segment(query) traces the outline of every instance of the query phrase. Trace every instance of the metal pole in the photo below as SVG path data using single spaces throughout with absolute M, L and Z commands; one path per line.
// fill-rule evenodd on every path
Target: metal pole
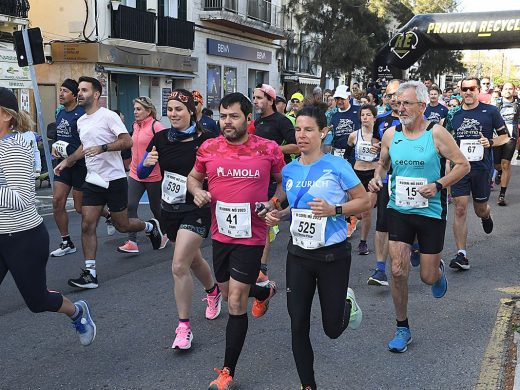
M 22 29 L 22 33 L 31 79 L 33 87 L 33 90 L 37 113 L 38 125 L 41 131 L 45 156 L 51 187 L 53 189 L 54 175 L 47 135 L 47 131 L 44 123 L 41 105 L 41 99 L 40 95 L 33 63 L 33 59 L 28 32 L 26 28 Z

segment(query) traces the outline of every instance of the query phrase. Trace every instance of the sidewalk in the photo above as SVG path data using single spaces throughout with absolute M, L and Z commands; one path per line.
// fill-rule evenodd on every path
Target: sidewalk
M 52 202 L 52 189 L 48 183 L 49 182 L 45 182 L 40 189 L 39 182 L 36 182 L 36 204 L 37 210 L 40 215 L 51 213 L 53 209 Z M 71 194 L 67 200 L 66 207 L 68 209 L 73 208 L 73 203 L 72 196 Z

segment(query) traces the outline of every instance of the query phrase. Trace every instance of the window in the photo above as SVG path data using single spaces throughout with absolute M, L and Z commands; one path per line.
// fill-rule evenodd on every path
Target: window
M 178 14 L 177 18 L 181 20 L 187 20 L 187 0 L 178 0 Z
M 136 9 L 146 11 L 147 9 L 147 1 L 145 0 L 136 0 Z

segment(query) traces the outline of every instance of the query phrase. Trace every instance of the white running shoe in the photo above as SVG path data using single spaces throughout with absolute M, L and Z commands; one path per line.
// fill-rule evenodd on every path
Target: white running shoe
M 73 243 L 70 241 L 65 241 L 60 244 L 59 248 L 55 250 L 50 253 L 51 257 L 61 257 L 66 255 L 69 254 L 75 253 L 77 250 Z

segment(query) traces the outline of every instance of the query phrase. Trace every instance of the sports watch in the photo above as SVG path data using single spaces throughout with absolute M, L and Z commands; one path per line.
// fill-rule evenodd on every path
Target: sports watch
M 343 210 L 342 205 L 336 205 L 335 208 L 335 215 L 338 216 L 343 214 Z

